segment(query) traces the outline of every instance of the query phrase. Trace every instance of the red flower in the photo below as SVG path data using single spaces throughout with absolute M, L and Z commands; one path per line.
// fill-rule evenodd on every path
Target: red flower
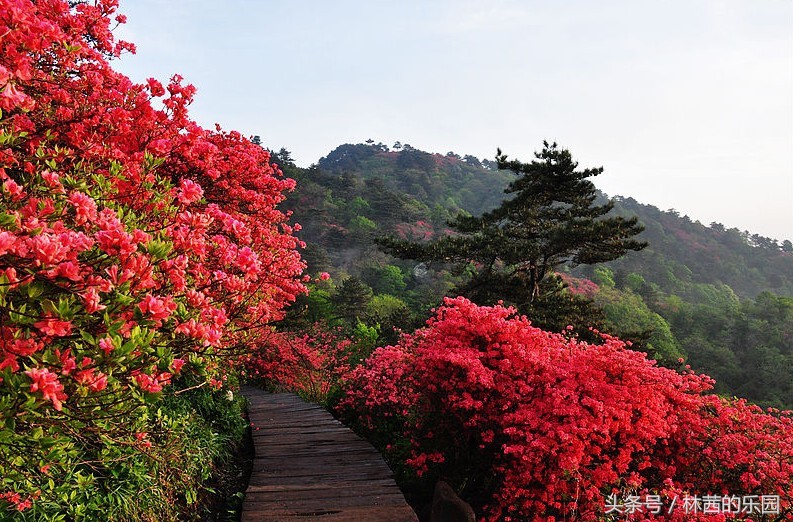
M 149 315 L 153 320 L 162 320 L 166 319 L 175 311 L 177 306 L 171 297 L 159 298 L 149 294 L 138 305 L 139 309 L 145 314 Z
M 157 393 L 162 390 L 162 386 L 155 377 L 143 373 L 139 373 L 133 376 L 139 387 L 144 391 L 148 393 Z
M 430 472 L 462 482 L 473 477 L 482 479 L 491 498 L 480 506 L 486 521 L 566 519 L 597 520 L 603 517 L 604 492 L 673 495 L 687 492 L 740 492 L 744 494 L 780 494 L 783 509 L 790 509 L 793 486 L 793 412 L 764 413 L 757 407 L 702 394 L 713 387 L 709 377 L 660 368 L 643 353 L 628 350 L 621 341 L 606 337 L 601 344 L 590 344 L 533 328 L 527 319 L 502 306 L 482 307 L 462 298 L 448 299 L 424 329 L 403 337 L 397 345 L 381 348 L 343 380 L 346 395 L 340 404 L 340 414 L 391 445 L 391 457 L 413 467 L 418 474 Z M 683 520 L 672 515 L 659 520 Z
M 198 201 L 204 196 L 204 192 L 200 185 L 189 179 L 180 179 L 180 187 L 178 193 L 178 199 L 181 204 L 188 205 Z
M 62 407 L 61 401 L 66 399 L 67 397 L 63 391 L 63 387 L 58 380 L 58 376 L 45 369 L 35 368 L 24 372 L 33 382 L 30 387 L 30 392 L 41 391 L 44 398 L 51 401 L 56 410 L 61 411 Z
M 54 337 L 63 337 L 71 334 L 72 324 L 68 321 L 63 321 L 50 316 L 48 317 L 45 316 L 42 320 L 34 323 L 34 326 L 46 335 Z

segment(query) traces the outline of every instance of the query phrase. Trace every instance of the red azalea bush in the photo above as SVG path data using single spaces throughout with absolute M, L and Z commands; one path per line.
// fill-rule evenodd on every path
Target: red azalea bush
M 344 337 L 340 328 L 333 329 L 321 323 L 316 323 L 304 332 L 274 332 L 256 346 L 246 358 L 246 372 L 248 376 L 263 380 L 265 387 L 279 390 L 283 389 L 295 392 L 311 402 L 326 404 L 329 396 L 341 378 L 349 372 L 353 345 L 352 341 Z
M 657 367 L 645 354 L 628 350 L 621 341 L 607 337 L 599 346 L 536 329 L 509 307 L 480 307 L 463 298 L 448 299 L 423 329 L 404 337 L 397 345 L 378 349 L 365 365 L 353 371 L 346 382 L 340 413 L 386 447 L 394 460 L 402 460 L 420 476 L 442 477 L 462 486 L 487 520 L 596 520 L 605 517 L 605 500 L 609 494 L 659 494 L 780 495 L 783 512 L 790 513 L 793 484 L 793 420 L 790 413 L 766 413 L 745 404 L 702 394 L 713 385 L 709 377 Z M 680 510 L 657 518 L 692 519 Z M 647 513 L 636 513 L 637 519 L 653 518 Z
M 152 78 L 143 86 L 112 70 L 108 60 L 133 47 L 112 37 L 116 0 L 88 2 L 0 0 L 0 353 L 0 498 L 22 510 L 35 500 L 42 504 L 64 502 L 58 495 L 68 486 L 51 480 L 56 469 L 62 477 L 111 477 L 113 455 L 97 456 L 112 447 L 143 447 L 139 435 L 147 423 L 139 408 L 182 372 L 219 387 L 227 364 L 218 365 L 219 358 L 234 358 L 262 335 L 266 324 L 281 317 L 283 308 L 304 290 L 297 241 L 284 213 L 276 208 L 294 184 L 271 166 L 268 153 L 237 133 L 204 130 L 188 119 L 187 110 L 195 91 L 176 75 L 166 87 Z

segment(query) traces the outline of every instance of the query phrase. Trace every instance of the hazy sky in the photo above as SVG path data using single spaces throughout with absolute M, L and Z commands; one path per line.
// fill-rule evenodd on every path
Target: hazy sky
M 287 147 L 300 166 L 313 163 L 342 143 L 360 143 L 369 138 L 392 145 L 396 140 L 430 152 L 468 154 L 493 159 L 498 146 L 513 159 L 530 160 L 545 138 L 568 148 L 583 167 L 603 166 L 606 170 L 594 183 L 608 194 L 629 196 L 664 209 L 674 208 L 707 225 L 714 221 L 780 239 L 793 238 L 793 3 L 789 0 L 565 1 L 453 0 L 122 0 L 121 10 L 129 19 L 116 33 L 139 46 L 136 56 L 126 56 L 115 66 L 139 82 L 151 76 L 163 80 L 178 72 L 199 89 L 191 114 L 200 124 L 260 135 L 268 148 Z

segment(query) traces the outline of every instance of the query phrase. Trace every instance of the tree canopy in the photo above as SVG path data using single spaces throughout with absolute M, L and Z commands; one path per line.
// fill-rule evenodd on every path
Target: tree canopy
M 504 299 L 526 311 L 560 286 L 548 278 L 561 265 L 593 264 L 617 259 L 630 250 L 640 250 L 647 244 L 633 238 L 643 230 L 636 217 L 608 216 L 614 203 L 594 204 L 598 193 L 589 178 L 599 175 L 603 168 L 580 169 L 568 150 L 544 141 L 544 147 L 529 164 L 511 160 L 499 150 L 497 157 L 498 168 L 511 170 L 517 177 L 505 190 L 507 197 L 500 206 L 480 216 L 460 215 L 448 224 L 454 233 L 429 242 L 417 242 L 388 238 L 381 240 L 382 247 L 388 252 L 403 258 L 410 258 L 432 263 L 452 263 L 462 270 L 471 270 L 471 279 L 457 290 L 478 302 L 491 303 Z

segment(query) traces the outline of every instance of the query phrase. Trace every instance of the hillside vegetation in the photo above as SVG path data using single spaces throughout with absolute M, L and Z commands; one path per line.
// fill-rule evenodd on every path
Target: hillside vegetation
M 766 406 L 793 407 L 793 245 L 714 223 L 707 227 L 673 210 L 663 211 L 627 197 L 613 197 L 613 215 L 636 216 L 645 229 L 637 238 L 649 244 L 612 262 L 560 271 L 569 293 L 592 299 L 602 313 L 596 325 L 631 341 L 666 365 L 676 366 L 680 357 L 697 370 L 715 377 L 718 392 L 743 397 Z M 452 268 L 397 259 L 383 253 L 373 240 L 388 235 L 403 239 L 429 241 L 449 233 L 448 222 L 461 212 L 476 216 L 495 207 L 505 198 L 504 189 L 515 175 L 495 169 L 495 162 L 454 154 L 431 154 L 404 145 L 396 151 L 382 144 L 341 145 L 309 169 L 296 168 L 285 149 L 272 156 L 299 184 L 293 197 L 294 219 L 302 225 L 301 236 L 309 244 L 304 254 L 310 273 L 330 272 L 337 284 L 352 276 L 369 288 L 371 297 L 357 318 L 370 327 L 379 327 L 381 339 L 394 341 L 393 327 L 408 329 L 421 323 L 431 308 L 466 277 Z M 326 283 L 328 297 L 337 289 Z

